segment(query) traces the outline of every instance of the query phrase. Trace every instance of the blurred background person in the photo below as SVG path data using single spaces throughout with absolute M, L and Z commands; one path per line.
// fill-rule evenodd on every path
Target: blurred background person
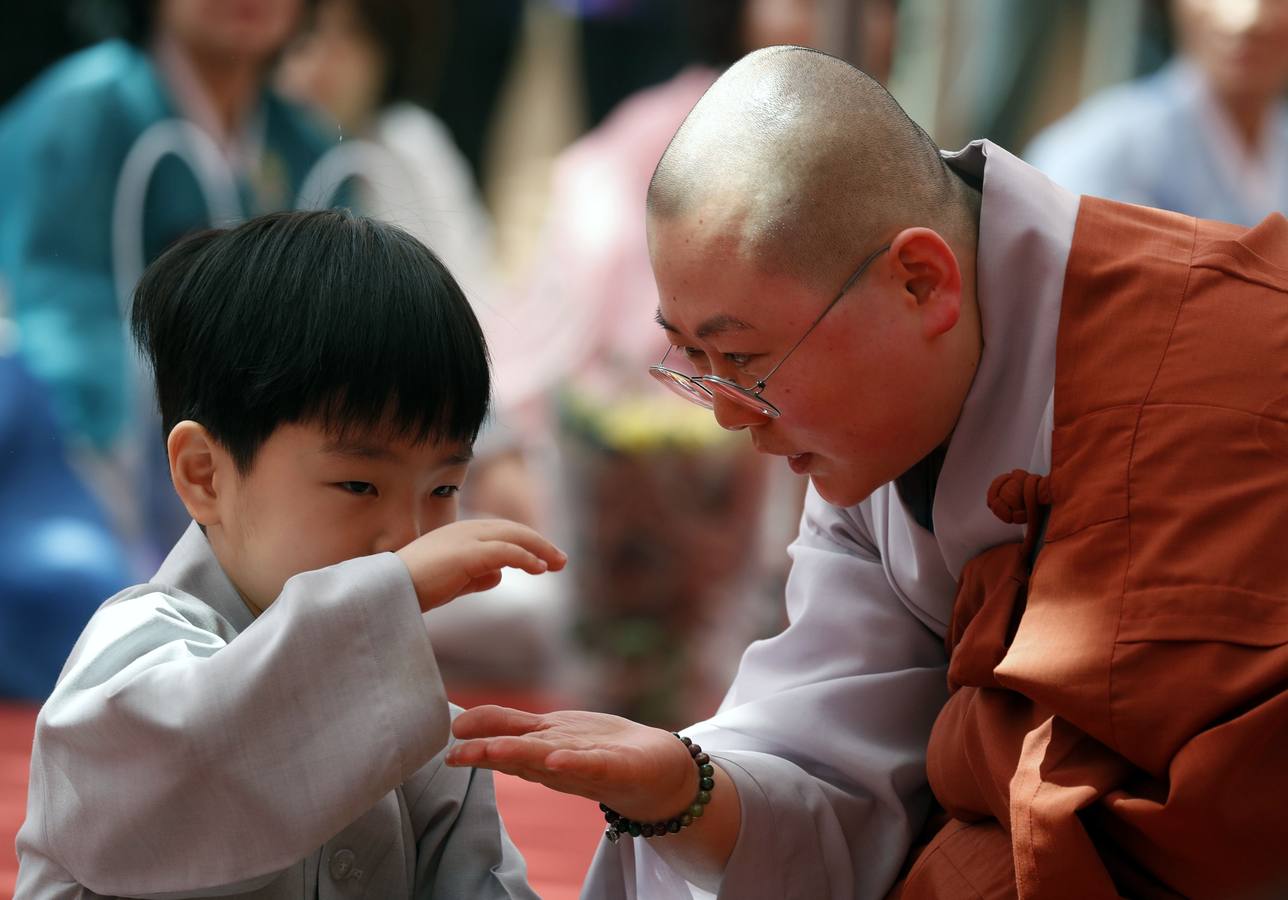
M 1288 2 L 1284 0 L 1169 0 L 1178 54 L 1157 72 L 1096 94 L 1064 119 L 1042 132 L 1025 152 L 1028 160 L 1070 190 L 1251 226 L 1271 212 L 1288 209 L 1288 63 Z
M 557 5 L 576 16 L 580 80 L 584 88 L 585 127 L 594 130 L 623 99 L 641 89 L 664 81 L 693 61 L 694 54 L 701 57 L 708 48 L 693 45 L 683 27 L 687 7 L 699 11 L 706 3 L 686 4 L 681 0 L 558 0 Z
M 484 181 L 484 161 L 493 136 L 499 101 L 507 81 L 512 75 L 512 61 L 524 37 L 525 24 L 531 3 L 522 0 L 437 0 L 443 14 L 442 27 L 436 46 L 440 51 L 438 77 L 433 87 L 430 108 L 449 128 L 479 182 Z
M 598 707 L 656 724 L 677 725 L 714 708 L 745 645 L 780 625 L 768 598 L 778 592 L 786 565 L 781 535 L 795 525 L 803 483 L 786 475 L 770 481 L 764 461 L 737 435 L 721 430 L 702 409 L 678 407 L 639 373 L 662 357 L 669 343 L 652 320 L 658 298 L 647 255 L 643 208 L 649 178 L 676 127 L 721 70 L 748 50 L 776 43 L 819 44 L 825 16 L 819 0 L 711 0 L 686 6 L 688 32 L 697 60 L 661 84 L 633 94 L 554 162 L 548 217 L 526 285 L 492 332 L 500 402 L 533 435 L 549 435 L 556 489 L 547 499 L 570 550 L 569 576 L 576 582 L 575 632 L 582 665 L 576 691 Z M 889 74 L 894 32 L 894 3 L 868 0 L 855 23 L 858 52 L 880 79 Z M 777 548 L 767 560 L 762 548 Z
M 99 495 L 125 543 L 136 575 L 152 573 L 162 551 L 187 523 L 172 499 L 149 394 L 139 389 L 137 365 L 125 339 L 122 315 L 142 268 L 174 240 L 190 231 L 293 205 L 307 172 L 335 137 L 319 131 L 306 114 L 278 98 L 266 85 L 270 64 L 296 28 L 304 0 L 123 0 L 96 7 L 98 23 L 115 22 L 127 38 L 103 41 L 56 63 L 12 99 L 0 114 L 0 276 L 9 295 L 22 361 L 51 394 L 57 427 L 77 469 Z
M 129 582 L 122 549 L 96 499 L 68 466 L 45 386 L 33 379 L 16 353 L 16 326 L 7 316 L 0 292 L 0 626 L 0 698 L 42 701 L 51 689 L 81 629 L 100 603 Z
M 428 50 L 437 46 L 444 13 L 442 3 L 434 0 L 318 0 L 298 38 L 289 45 L 280 62 L 275 82 L 285 95 L 323 110 L 339 127 L 344 141 L 328 153 L 329 161 L 314 174 L 318 190 L 335 189 L 344 179 L 355 179 L 353 200 L 365 213 L 406 227 L 439 255 L 474 303 L 487 305 L 494 290 L 493 230 L 471 169 L 445 125 L 426 109 L 438 66 Z

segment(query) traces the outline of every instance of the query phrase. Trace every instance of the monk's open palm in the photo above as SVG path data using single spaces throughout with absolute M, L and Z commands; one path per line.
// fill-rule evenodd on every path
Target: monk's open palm
M 668 818 L 687 806 L 697 790 L 697 773 L 687 749 L 670 733 L 609 714 L 575 711 L 536 714 L 495 706 L 481 706 L 459 714 L 452 727 L 458 742 L 448 753 L 448 764 L 489 768 L 607 804 L 627 817 L 650 821 Z

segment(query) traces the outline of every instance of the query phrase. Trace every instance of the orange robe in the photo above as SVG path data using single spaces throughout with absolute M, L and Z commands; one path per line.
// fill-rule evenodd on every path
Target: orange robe
M 992 548 L 963 570 L 949 633 L 951 698 L 937 720 L 927 753 L 930 783 L 950 822 L 931 838 L 897 891 L 902 900 L 930 898 L 1288 897 L 1288 584 L 1288 221 L 1278 214 L 1249 229 L 1083 197 L 1068 265 L 1057 344 L 1052 472 L 1046 479 L 1017 472 L 994 483 L 989 505 L 1006 519 L 1030 524 L 1027 542 Z M 1049 506 L 1044 543 L 1030 576 L 1028 560 L 1038 517 Z

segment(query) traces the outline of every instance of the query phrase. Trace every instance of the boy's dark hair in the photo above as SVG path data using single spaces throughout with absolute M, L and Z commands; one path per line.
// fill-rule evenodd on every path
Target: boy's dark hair
M 413 440 L 473 441 L 487 413 L 490 392 L 489 359 L 480 326 L 454 277 L 428 248 L 400 228 L 342 210 L 272 213 L 230 229 L 206 231 L 180 241 L 148 267 L 136 289 L 131 317 L 133 335 L 154 373 L 164 435 L 185 418 L 197 421 L 230 453 L 241 472 L 248 472 L 259 448 L 279 425 L 315 421 L 339 437 L 357 430 L 388 428 L 390 435 Z

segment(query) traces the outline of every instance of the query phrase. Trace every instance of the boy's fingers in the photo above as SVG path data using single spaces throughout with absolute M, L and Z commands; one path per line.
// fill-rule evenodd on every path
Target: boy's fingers
M 497 540 L 483 543 L 482 561 L 487 570 L 495 571 L 505 567 L 518 568 L 533 574 L 541 574 L 549 570 L 549 564 L 538 556 L 517 544 Z M 471 572 L 473 577 L 480 577 L 486 573 L 485 571 Z
M 457 596 L 462 596 L 474 593 L 488 591 L 498 586 L 501 582 L 502 576 L 499 571 L 493 571 L 484 575 L 473 577 L 461 590 Z
M 545 559 L 527 550 L 523 550 L 521 555 L 522 561 L 517 567 L 522 569 L 532 574 L 542 574 L 550 569 L 550 563 Z
M 496 519 L 498 520 L 481 520 L 476 523 L 481 532 L 480 537 L 485 540 L 500 541 L 520 546 L 536 556 L 546 561 L 551 568 L 561 568 L 566 561 L 566 555 L 551 542 L 532 528 L 512 521 Z

